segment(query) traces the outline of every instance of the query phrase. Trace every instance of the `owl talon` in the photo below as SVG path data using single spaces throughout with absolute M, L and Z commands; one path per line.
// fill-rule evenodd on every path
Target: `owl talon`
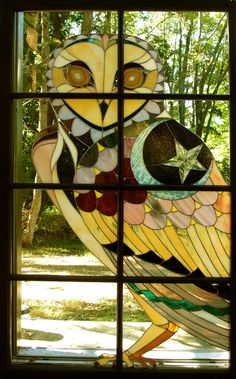
M 156 361 L 155 359 L 147 358 L 144 357 L 140 355 L 134 354 L 133 354 L 129 356 L 129 358 L 131 361 L 135 361 L 140 363 L 142 368 L 148 368 L 149 366 L 149 365 L 155 368 L 156 366 Z
M 148 368 L 149 366 L 156 367 L 156 360 L 150 358 L 146 358 L 140 355 L 136 354 L 128 355 L 128 354 L 124 352 L 123 355 L 123 361 L 127 366 L 129 368 L 134 368 L 134 366 L 133 362 L 138 362 L 140 363 L 142 368 Z M 100 367 L 108 365 L 110 363 L 112 363 L 112 368 L 116 367 L 116 355 L 102 354 L 95 363 L 95 367 Z
M 116 357 L 115 355 L 103 354 L 96 360 L 95 365 L 96 367 L 100 367 L 108 365 L 110 363 L 112 363 L 112 366 L 113 368 L 116 367 Z M 132 368 L 134 367 L 132 361 L 131 361 L 126 353 L 123 353 L 123 361 L 127 366 L 128 368 Z
M 113 366 L 116 360 L 116 356 L 115 355 L 103 354 L 100 356 L 99 356 L 95 363 L 95 366 L 98 367 L 105 366 L 109 364 L 107 363 L 113 362 Z

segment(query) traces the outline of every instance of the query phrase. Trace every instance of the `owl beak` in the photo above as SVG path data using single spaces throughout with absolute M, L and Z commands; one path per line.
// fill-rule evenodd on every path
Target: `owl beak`
M 99 105 L 100 105 L 101 112 L 102 116 L 102 119 L 104 119 L 108 106 L 108 105 L 105 101 L 104 99 Z

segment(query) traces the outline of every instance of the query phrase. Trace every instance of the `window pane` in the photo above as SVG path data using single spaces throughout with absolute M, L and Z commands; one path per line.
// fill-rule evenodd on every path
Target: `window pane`
M 99 34 L 117 34 L 117 16 L 116 12 L 106 11 L 90 11 L 44 12 L 25 12 L 24 14 L 21 39 L 24 46 L 23 55 L 19 57 L 20 65 L 18 72 L 18 91 L 31 92 L 46 92 L 48 87 L 51 92 L 58 92 L 68 92 L 68 87 L 75 92 L 90 92 L 91 88 L 96 88 L 96 92 L 110 92 L 110 90 L 102 89 L 95 75 L 101 75 L 102 71 L 97 68 L 97 62 L 94 53 L 103 60 L 103 43 Z M 112 52 L 114 48 L 110 48 L 109 59 L 116 60 L 115 56 Z M 87 45 L 92 46 L 92 48 L 88 54 Z M 52 69 L 53 62 L 55 62 L 54 68 Z M 20 50 L 17 54 L 21 55 Z M 74 37 L 79 35 L 82 37 Z M 54 54 L 51 53 L 55 50 Z
M 229 127 L 229 103 L 226 101 L 210 101 L 166 101 L 165 104 L 166 109 L 171 116 L 174 119 L 201 138 L 210 150 L 212 154 L 220 172 L 224 180 L 228 185 L 230 182 L 230 147 L 229 136 L 230 132 Z
M 168 276 L 175 275 L 187 276 L 191 275 L 211 277 L 228 277 L 230 273 L 230 196 L 228 192 L 197 192 L 181 199 L 173 196 L 183 196 L 183 192 L 156 192 L 148 196 L 145 202 L 138 204 L 124 203 L 124 240 L 125 270 L 128 275 Z M 133 196 L 137 196 L 137 191 Z
M 125 12 L 125 34 L 133 36 L 129 39 L 134 44 L 138 44 L 144 51 L 143 57 L 148 54 L 156 59 L 157 53 L 160 55 L 164 69 L 165 79 L 165 92 L 174 94 L 179 93 L 185 94 L 190 93 L 203 93 L 212 94 L 229 92 L 228 62 L 228 52 L 227 15 L 219 12 L 154 12 L 145 11 L 141 12 Z M 144 64 L 140 59 L 136 63 L 142 66 L 148 65 L 147 60 Z
M 229 129 L 229 119 L 228 102 L 215 101 L 211 104 L 203 101 L 186 101 L 180 102 L 168 101 L 160 114 L 156 114 L 156 104 L 151 100 L 144 104 L 134 118 L 125 123 L 124 134 L 124 174 L 127 184 L 147 184 L 152 185 L 168 184 L 172 185 L 189 184 L 203 185 L 210 184 L 209 180 L 213 165 L 217 164 L 218 169 L 222 178 L 210 183 L 217 185 L 229 184 L 230 178 Z M 184 164 L 185 158 L 189 161 L 188 167 Z
M 229 356 L 228 349 L 229 323 L 229 303 L 225 301 L 220 305 L 216 292 L 211 294 L 193 284 L 160 284 L 156 283 L 150 284 L 136 284 L 130 283 L 128 287 L 134 296 L 134 301 L 126 295 L 124 299 L 124 320 L 128 311 L 133 319 L 123 325 L 129 325 L 129 328 L 124 327 L 123 340 L 124 348 L 128 350 L 131 359 L 136 367 L 144 367 L 177 366 L 198 366 L 228 367 Z M 214 284 L 212 288 L 218 288 Z
M 15 193 L 15 200 L 18 205 L 22 204 L 22 208 L 16 208 L 16 220 L 22 219 L 21 226 L 18 221 L 15 227 L 17 252 L 16 259 L 18 273 L 31 274 L 60 275 L 90 275 L 101 276 L 112 275 L 116 273 L 116 252 L 117 226 L 113 216 L 107 216 L 95 210 L 93 212 L 83 211 L 77 212 L 76 205 L 72 206 L 69 199 L 73 199 L 73 193 L 66 191 L 64 193 L 65 198 L 62 203 L 66 204 L 67 211 L 61 213 L 57 207 L 50 201 L 46 192 L 38 189 L 36 190 L 17 190 Z M 55 191 L 49 190 L 52 198 L 56 196 Z M 107 251 L 107 255 L 104 249 L 113 247 L 111 251 Z
M 84 99 L 64 99 L 64 101 L 57 99 L 52 100 L 48 99 L 16 100 L 15 104 L 18 114 L 15 145 L 15 168 L 14 173 L 15 181 L 29 183 L 41 181 L 49 183 L 56 183 L 56 179 L 53 175 L 50 163 L 56 161 L 56 167 L 59 183 L 76 184 L 109 184 L 117 185 L 117 161 L 117 100 L 101 99 L 92 100 Z M 40 176 L 36 178 L 36 170 Z
M 62 359 L 66 357 L 86 359 L 89 365 L 89 360 L 94 359 L 103 353 L 114 353 L 116 345 L 116 284 L 110 283 L 91 283 L 35 282 L 30 281 L 21 283 L 21 316 L 18 329 L 17 354 L 20 357 L 35 357 L 35 359 L 40 361 L 40 357 L 45 358 L 49 356 Z M 92 360 L 90 364 L 95 365 Z

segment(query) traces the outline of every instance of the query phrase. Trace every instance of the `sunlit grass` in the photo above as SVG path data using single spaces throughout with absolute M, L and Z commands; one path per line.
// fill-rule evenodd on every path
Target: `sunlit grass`
M 23 249 L 22 256 L 22 272 L 32 274 L 59 275 L 97 275 L 101 276 L 113 274 L 104 266 L 82 245 L 80 241 L 72 240 L 64 240 L 50 239 L 48 240 L 34 243 L 31 247 Z M 63 298 L 59 300 L 54 298 L 46 288 L 41 288 L 45 295 L 45 300 L 34 298 L 34 289 L 32 286 L 32 299 L 29 295 L 24 299 L 23 303 L 29 307 L 29 315 L 31 319 L 66 320 L 107 321 L 116 321 L 117 315 L 117 306 L 116 299 L 106 298 L 106 293 L 104 293 L 104 298 L 89 302 L 89 290 L 88 293 L 88 300 L 84 301 L 79 299 L 70 298 L 66 299 Z M 144 312 L 132 297 L 128 291 L 124 291 L 124 295 L 123 320 L 127 322 L 130 321 L 148 321 Z M 60 293 L 64 293 L 63 283 L 61 282 L 57 289 Z M 99 291 L 94 283 L 94 292 Z
M 65 320 L 82 321 L 116 321 L 117 317 L 117 310 L 116 301 L 112 299 L 104 300 L 93 303 L 77 300 L 64 300 L 58 301 L 53 299 L 49 299 L 43 302 L 39 300 L 28 301 L 27 304 L 30 308 L 30 315 L 31 319 Z M 123 315 L 123 319 L 125 322 L 132 321 L 147 321 L 147 318 L 145 314 L 135 302 L 127 296 L 124 298 L 125 304 Z
M 48 257 L 57 255 L 64 256 L 71 255 L 80 256 L 86 254 L 87 250 L 83 244 L 77 239 L 58 239 L 54 238 L 54 239 L 48 238 L 50 239 L 44 239 L 35 241 L 30 247 L 24 248 L 22 252 L 24 257 L 29 257 L 33 258 L 38 257 Z
M 22 266 L 21 268 L 22 272 L 32 274 L 77 275 L 111 275 L 112 273 L 95 258 L 93 254 L 89 252 L 79 240 L 66 240 L 50 239 L 47 241 L 36 242 L 29 247 L 22 250 Z

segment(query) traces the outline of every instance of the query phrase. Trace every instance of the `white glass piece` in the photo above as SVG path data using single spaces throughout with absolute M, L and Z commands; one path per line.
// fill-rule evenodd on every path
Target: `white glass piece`
M 77 117 L 73 120 L 71 131 L 71 133 L 75 136 L 81 136 L 87 132 L 90 128 L 90 126 L 83 121 Z
M 61 107 L 59 111 L 59 118 L 62 120 L 69 120 L 76 117 L 76 116 L 71 110 L 70 112 L 69 108 L 65 105 Z
M 52 101 L 52 105 L 56 107 L 61 106 L 64 104 L 62 99 L 53 99 Z
M 62 48 L 59 48 L 54 51 L 54 56 L 55 58 L 59 55 L 62 50 Z
M 86 167 L 79 167 L 76 171 L 75 175 L 74 176 L 74 183 L 80 184 L 78 183 L 89 184 L 93 184 L 95 181 L 95 173 L 93 169 L 94 168 Z
M 96 168 L 103 172 L 107 172 L 111 171 L 115 169 L 117 165 L 117 153 L 116 149 L 112 148 L 105 148 L 103 151 L 99 152 L 98 160 L 97 161 L 95 165 Z
M 163 85 L 157 84 L 155 88 L 155 92 L 156 90 L 158 92 L 163 91 L 164 87 L 162 86 Z
M 48 70 L 46 74 L 47 78 L 52 79 L 52 71 L 50 70 Z
M 146 50 L 148 49 L 148 45 L 147 42 L 143 41 L 144 42 L 140 42 L 139 45 L 140 46 L 144 48 Z
M 151 99 L 145 106 L 145 110 L 151 113 L 158 114 L 160 113 L 160 107 L 155 101 L 151 101 Z
M 149 51 L 149 52 L 154 59 L 155 61 L 157 59 L 158 53 L 155 51 Z
M 139 113 L 132 118 L 135 122 L 140 122 L 146 120 L 150 119 L 149 118 L 149 113 L 143 109 L 139 112 Z

